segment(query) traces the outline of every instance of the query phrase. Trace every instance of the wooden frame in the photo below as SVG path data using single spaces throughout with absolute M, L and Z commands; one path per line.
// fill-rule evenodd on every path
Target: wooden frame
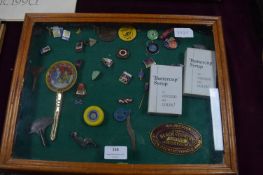
M 237 174 L 237 167 L 235 134 L 231 95 L 228 72 L 221 21 L 220 17 L 194 16 L 161 15 L 155 14 L 68 14 L 27 14 L 25 19 L 16 63 L 14 71 L 11 89 L 9 99 L 2 141 L 0 163 L 0 169 L 27 171 L 56 172 L 94 174 L 177 174 L 175 175 L 184 174 Z M 66 162 L 51 161 L 31 160 L 17 159 L 12 157 L 12 151 L 15 134 L 15 128 L 17 120 L 18 108 L 20 99 L 20 95 L 23 85 L 23 80 L 27 58 L 33 26 L 37 22 L 96 22 L 141 23 L 161 23 L 165 24 L 172 23 L 190 25 L 200 25 L 211 26 L 213 30 L 215 48 L 218 72 L 218 84 L 220 92 L 220 100 L 223 129 L 224 147 L 224 159 L 222 164 L 178 164 L 174 165 L 156 164 L 148 165 L 138 164 L 124 164 L 98 163 L 88 163 Z
M 1 21 L 0 23 L 0 55 L 1 53 L 1 52 L 3 44 L 5 32 L 6 27 L 5 24 L 1 24 Z

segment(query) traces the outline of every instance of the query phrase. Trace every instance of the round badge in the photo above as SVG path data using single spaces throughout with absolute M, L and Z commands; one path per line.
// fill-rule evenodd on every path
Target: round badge
M 169 49 L 176 49 L 178 45 L 178 44 L 175 38 L 174 37 L 170 37 L 170 38 L 165 39 L 164 44 L 165 47 Z
M 118 32 L 119 38 L 124 41 L 131 41 L 136 37 L 137 33 L 136 29 L 134 27 L 130 26 L 125 26 L 127 27 L 121 27 Z
M 103 122 L 104 118 L 104 113 L 102 109 L 100 107 L 96 106 L 91 106 L 87 108 L 86 108 L 84 112 L 83 118 L 86 124 L 90 126 L 97 126 L 101 124 Z
M 150 30 L 147 32 L 147 36 L 149 40 L 154 40 L 158 39 L 158 37 L 159 35 L 157 30 Z
M 77 79 L 77 71 L 75 67 L 71 62 L 67 61 L 59 61 L 57 62 L 56 62 L 50 66 L 46 74 L 46 83 L 49 89 L 55 92 L 64 92 L 70 89 L 75 83 Z
M 124 108 L 118 108 L 114 113 L 114 118 L 115 120 L 120 122 L 125 121 L 130 114 L 130 110 L 128 110 Z
M 117 57 L 120 58 L 125 59 L 129 57 L 129 51 L 126 49 L 119 49 L 117 53 Z
M 155 54 L 159 52 L 159 46 L 155 43 L 149 43 L 147 46 L 147 51 L 151 54 Z

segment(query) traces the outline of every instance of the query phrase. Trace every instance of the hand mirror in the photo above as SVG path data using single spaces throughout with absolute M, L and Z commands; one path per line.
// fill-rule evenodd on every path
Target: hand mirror
M 70 89 L 75 83 L 77 79 L 77 71 L 75 67 L 71 62 L 67 61 L 58 61 L 51 65 L 48 70 L 46 74 L 46 83 L 48 87 L 51 91 L 56 92 L 56 102 L 54 114 L 54 120 L 52 126 L 50 137 L 51 140 L 54 141 L 56 137 L 56 135 L 61 108 L 62 100 L 62 93 Z

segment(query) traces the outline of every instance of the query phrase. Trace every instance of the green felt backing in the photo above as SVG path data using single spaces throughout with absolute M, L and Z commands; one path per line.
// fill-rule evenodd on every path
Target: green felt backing
M 210 102 L 209 98 L 183 97 L 183 114 L 179 116 L 151 115 L 147 114 L 148 94 L 146 93 L 141 109 L 137 108 L 144 94 L 144 83 L 149 81 L 149 69 L 146 69 L 142 60 L 151 57 L 155 60 L 157 64 L 167 65 L 176 64 L 183 64 L 184 54 L 187 47 L 191 47 L 195 44 L 200 44 L 204 45 L 209 49 L 214 49 L 212 29 L 208 27 L 204 28 L 196 26 L 190 26 L 194 31 L 194 38 L 178 39 L 179 47 L 174 50 L 165 49 L 161 40 L 154 41 L 160 46 L 160 53 L 153 55 L 149 55 L 146 51 L 146 44 L 148 40 L 145 33 L 150 29 L 157 29 L 160 33 L 170 27 L 176 27 L 178 26 L 151 25 L 133 24 L 137 29 L 137 36 L 134 41 L 126 42 L 121 40 L 117 37 L 113 42 L 104 42 L 99 39 L 95 32 L 93 24 L 60 24 L 40 23 L 34 27 L 25 75 L 24 87 L 22 91 L 13 152 L 13 157 L 18 158 L 39 160 L 62 161 L 91 162 L 105 162 L 143 164 L 207 164 L 222 163 L 223 159 L 223 153 L 214 151 L 211 120 Z M 71 89 L 63 94 L 62 110 L 58 127 L 57 139 L 53 142 L 50 141 L 49 136 L 51 127 L 47 128 L 45 135 L 47 147 L 42 147 L 40 137 L 36 134 L 28 134 L 31 125 L 33 121 L 42 117 L 53 117 L 56 94 L 48 89 L 45 82 L 45 74 L 50 65 L 59 60 L 67 60 L 74 63 L 79 59 L 83 59 L 86 63 L 78 72 L 77 84 L 83 82 L 86 84 L 87 94 L 83 99 L 83 104 L 74 104 L 75 99 L 76 85 Z M 201 148 L 194 153 L 183 155 L 174 155 L 162 152 L 154 147 L 150 140 L 150 134 L 153 129 L 160 125 L 166 123 L 180 123 L 189 125 L 196 129 L 201 133 L 203 143 Z M 120 107 L 124 107 L 132 110 L 131 117 L 131 122 L 136 135 L 136 151 L 131 151 L 131 145 L 125 122 L 118 122 L 114 120 L 113 115 L 114 111 Z M 93 104 L 101 107 L 105 114 L 105 119 L 102 125 L 97 127 L 87 126 L 83 120 L 83 113 L 85 109 Z M 104 160 L 104 145 L 113 146 L 128 146 L 128 160 L 120 161 Z M 84 149 L 75 143 L 70 136 L 72 131 L 76 131 L 83 137 L 90 137 L 98 144 L 98 148 L 91 147 Z M 55 25 L 59 25 L 71 31 L 71 36 L 69 41 L 65 41 L 60 38 L 53 38 L 46 28 Z M 75 43 L 81 40 L 87 40 L 89 37 L 97 39 L 97 44 L 92 47 L 85 47 L 84 51 L 80 53 L 75 52 Z M 32 83 L 33 79 L 30 69 L 35 66 L 41 66 L 45 69 L 39 76 L 35 91 L 32 91 Z M 119 48 L 128 48 L 130 52 L 130 56 L 127 60 L 123 60 L 116 58 L 116 53 Z M 123 71 L 127 71 L 133 75 L 131 82 L 127 85 L 122 84 L 118 79 Z M 102 57 L 110 57 L 115 62 L 111 68 L 105 67 L 101 61 Z M 123 97 L 129 97 L 134 99 L 133 103 L 126 105 L 118 104 L 117 100 Z M 50 45 L 52 50 L 51 52 L 45 55 L 40 55 L 39 50 L 46 45 Z M 93 70 L 98 70 L 102 73 L 98 80 L 92 81 L 91 74 Z M 137 76 L 141 68 L 145 73 L 145 78 L 141 81 Z M 81 26 L 81 33 L 76 35 L 76 31 Z M 117 24 L 112 26 L 118 29 L 120 25 Z

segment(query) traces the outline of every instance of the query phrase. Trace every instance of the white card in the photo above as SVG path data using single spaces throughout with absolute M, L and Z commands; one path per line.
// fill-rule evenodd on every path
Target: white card
M 174 35 L 175 37 L 184 38 L 193 38 L 194 36 L 193 30 L 190 28 L 174 28 Z
M 150 79 L 149 93 L 148 106 L 148 113 L 164 114 L 168 114 L 173 115 L 173 114 L 180 115 L 182 114 L 182 69 L 184 69 L 180 66 L 155 65 L 154 65 L 151 66 Z
M 209 97 L 210 96 L 209 91 L 210 88 L 215 88 L 216 86 L 216 63 L 215 52 L 211 50 L 207 50 L 192 48 L 187 48 L 186 53 L 185 51 L 184 68 L 184 80 L 183 91 L 184 95 L 205 96 Z
M 128 156 L 127 150 L 127 146 L 105 146 L 104 149 L 104 159 L 111 160 L 127 160 Z
M 24 19 L 25 13 L 73 13 L 75 12 L 76 4 L 77 0 L 0 0 L 0 19 L 10 21 L 23 21 Z

